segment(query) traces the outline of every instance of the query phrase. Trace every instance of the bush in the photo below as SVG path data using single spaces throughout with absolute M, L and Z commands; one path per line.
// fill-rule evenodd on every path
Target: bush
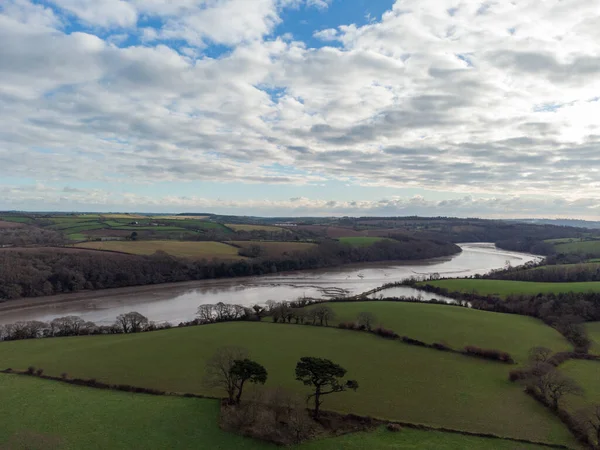
M 29 375 L 33 375 L 35 373 L 35 369 L 36 370 L 34 366 L 29 366 L 26 373 Z
M 352 322 L 342 322 L 338 324 L 338 328 L 342 329 L 353 330 L 358 330 L 356 323 Z
M 387 430 L 391 432 L 398 432 L 402 430 L 402 428 L 399 424 L 393 423 L 391 423 L 386 426 Z
M 373 329 L 373 333 L 374 333 L 379 336 L 390 339 L 395 339 L 399 337 L 394 331 L 380 327 Z
M 61 378 L 64 380 L 68 379 L 68 374 L 66 372 L 62 372 L 64 373 L 61 373 Z
M 427 344 L 421 341 L 405 336 L 403 336 L 402 339 L 403 342 L 410 345 L 427 346 Z
M 40 368 L 41 369 L 37 369 L 36 374 L 38 376 L 42 376 L 44 371 L 44 370 Z
M 519 369 L 514 369 L 516 370 L 511 370 L 509 373 L 509 380 L 512 382 L 523 380 L 529 377 L 531 373 L 527 370 Z
M 440 343 L 433 343 L 431 347 L 438 350 L 445 351 L 451 351 L 452 349 L 448 346 L 444 344 Z
M 485 349 L 474 346 L 467 346 L 463 348 L 465 353 L 469 355 L 478 357 L 486 359 L 494 360 L 512 364 L 514 361 L 510 355 L 506 352 L 494 349 Z

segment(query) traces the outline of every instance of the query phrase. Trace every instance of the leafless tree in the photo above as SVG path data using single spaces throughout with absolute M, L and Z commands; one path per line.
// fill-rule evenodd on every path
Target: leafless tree
M 247 349 L 241 347 L 231 346 L 226 346 L 217 349 L 211 358 L 207 362 L 205 368 L 205 374 L 203 379 L 203 383 L 206 387 L 223 389 L 227 394 L 229 402 L 233 404 L 236 391 L 236 385 L 237 379 L 231 371 L 235 364 L 235 361 L 244 360 L 249 357 L 249 353 Z
M 560 400 L 563 396 L 568 394 L 573 395 L 581 395 L 583 392 L 582 388 L 571 378 L 567 376 L 552 366 L 546 363 L 538 363 L 533 366 L 528 384 L 532 387 L 537 388 L 540 393 L 549 401 L 554 409 L 558 409 Z
M 214 305 L 208 304 L 204 304 L 199 306 L 197 311 L 197 315 L 199 319 L 202 323 L 209 323 L 213 321 L 214 319 L 214 314 L 213 316 L 214 309 Z
M 361 312 L 358 316 L 357 321 L 359 326 L 363 326 L 369 331 L 371 331 L 373 326 L 374 326 L 376 319 L 376 318 L 373 313 L 367 312 Z
M 329 325 L 329 321 L 335 319 L 335 314 L 333 310 L 329 307 L 324 305 L 319 305 L 315 309 L 316 316 L 321 326 L 324 324 L 327 326 Z
M 55 318 L 50 324 L 51 329 L 53 335 L 71 336 L 75 335 L 79 335 L 83 326 L 84 326 L 85 322 L 81 317 L 77 316 L 64 316 L 66 317 Z
M 134 333 L 142 331 L 148 324 L 148 319 L 140 313 L 136 312 L 131 312 L 119 315 L 116 319 L 115 325 L 121 328 L 124 333 Z

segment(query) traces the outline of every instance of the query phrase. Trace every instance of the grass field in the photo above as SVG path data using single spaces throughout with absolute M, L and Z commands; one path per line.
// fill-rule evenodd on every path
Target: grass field
M 561 253 L 579 253 L 592 255 L 596 257 L 600 255 L 600 240 L 595 240 L 591 241 L 586 240 L 582 241 L 577 241 L 565 243 L 560 243 L 554 245 L 556 252 Z
M 46 339 L 0 343 L 0 359 L 2 366 L 15 368 L 40 367 L 50 374 L 57 375 L 65 372 L 74 377 L 94 378 L 103 381 L 159 388 L 171 391 L 218 394 L 203 387 L 200 381 L 205 362 L 218 346 L 241 345 L 249 349 L 254 359 L 265 365 L 269 373 L 268 386 L 280 385 L 303 392 L 307 389 L 294 379 L 294 367 L 300 357 L 308 355 L 330 358 L 348 369 L 348 375 L 360 381 L 360 390 L 332 396 L 326 400 L 323 408 L 391 419 L 548 442 L 572 444 L 572 439 L 567 429 L 548 411 L 523 393 L 520 387 L 509 382 L 507 376 L 510 366 L 389 341 L 366 334 L 326 328 L 282 324 L 237 322 L 140 334 Z
M 375 243 L 387 239 L 380 237 L 370 237 L 364 236 L 366 237 L 342 237 L 338 239 L 340 242 L 354 246 L 369 246 Z
M 461 349 L 467 345 L 498 349 L 509 352 L 519 363 L 525 361 L 530 348 L 535 345 L 545 346 L 555 351 L 567 351 L 573 348 L 560 333 L 536 319 L 528 317 L 482 311 L 459 307 L 452 307 L 444 305 L 377 301 L 373 302 L 333 303 L 328 304 L 336 313 L 336 322 L 354 322 L 360 312 L 367 311 L 373 313 L 377 319 L 376 324 L 392 330 L 402 336 L 405 335 L 431 344 L 436 342 L 445 344 L 456 349 Z
M 592 348 L 592 352 L 596 354 L 600 354 L 600 322 L 591 322 L 585 324 L 588 335 L 593 342 Z
M 8 222 L 23 223 L 27 224 L 33 222 L 33 219 L 29 217 L 21 216 L 0 216 L 0 220 L 2 220 Z
M 315 246 L 317 244 L 298 242 L 276 242 L 254 241 L 231 241 L 232 244 L 245 249 L 257 246 L 261 247 L 264 255 L 271 257 L 279 257 L 284 255 L 287 253 L 307 251 Z
M 505 297 L 511 294 L 523 294 L 554 293 L 578 292 L 582 293 L 589 292 L 596 292 L 600 291 L 600 282 L 549 283 L 541 282 L 530 282 L 499 280 L 475 279 L 448 279 L 444 280 L 428 281 L 419 284 L 427 284 L 448 289 L 450 291 L 469 293 L 475 292 L 481 295 L 496 295 L 500 297 Z
M 278 447 L 221 431 L 217 425 L 218 415 L 218 402 L 213 400 L 158 397 L 97 390 L 71 386 L 55 382 L 12 375 L 0 375 L 0 423 L 0 448 L 23 449 L 51 448 L 62 449 L 130 449 L 134 448 L 155 449 L 195 449 L 199 448 L 224 449 L 274 449 Z M 541 447 L 494 439 L 489 439 L 439 432 L 405 429 L 400 433 L 391 433 L 382 428 L 374 432 L 365 432 L 310 442 L 290 448 L 295 450 L 380 449 L 411 449 L 416 448 L 449 450 L 490 448 L 501 449 L 535 449 Z
M 158 251 L 163 251 L 177 257 L 195 258 L 199 259 L 203 258 L 210 259 L 214 258 L 226 260 L 242 259 L 238 254 L 238 249 L 229 245 L 216 242 L 192 242 L 170 241 L 107 241 L 105 242 L 89 242 L 77 244 L 78 248 L 115 251 L 139 255 L 151 255 Z
M 278 233 L 287 232 L 289 231 L 280 227 L 264 225 L 259 225 L 237 224 L 225 224 L 225 226 L 235 231 L 248 231 L 246 232 L 257 231 L 274 232 Z

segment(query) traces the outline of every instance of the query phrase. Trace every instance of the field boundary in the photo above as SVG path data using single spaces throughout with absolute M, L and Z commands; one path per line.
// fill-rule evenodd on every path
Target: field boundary
M 94 379 L 75 379 L 51 376 L 28 371 L 21 371 L 10 369 L 0 370 L 0 373 L 11 375 L 43 379 L 81 387 L 85 387 L 120 392 L 158 396 L 215 400 L 223 400 L 223 398 L 189 393 L 182 393 L 170 392 L 147 388 L 125 385 L 111 384 L 100 382 Z M 376 422 L 381 425 L 396 424 L 406 428 L 427 431 L 433 431 L 456 434 L 467 436 L 504 440 L 508 441 L 543 446 L 549 448 L 570 450 L 568 446 L 524 439 L 497 435 L 492 433 L 481 433 L 434 426 L 417 423 L 387 420 L 368 416 L 361 416 L 350 413 L 346 414 L 326 410 L 322 412 L 330 415 L 345 416 Z

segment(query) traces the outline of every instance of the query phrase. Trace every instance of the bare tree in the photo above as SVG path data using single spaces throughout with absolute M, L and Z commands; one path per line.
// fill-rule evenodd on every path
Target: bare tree
M 83 326 L 85 325 L 85 321 L 81 317 L 75 316 L 64 316 L 66 317 L 55 318 L 50 324 L 51 329 L 53 335 L 71 336 L 75 335 L 79 335 Z
M 148 318 L 137 312 L 130 312 L 128 313 L 119 315 L 116 319 L 116 326 L 122 329 L 123 333 L 134 333 L 142 331 L 148 324 Z
M 329 307 L 324 305 L 321 305 L 314 308 L 316 317 L 319 321 L 319 323 L 322 327 L 324 323 L 326 327 L 329 325 L 329 321 L 335 319 L 335 314 L 333 310 Z
M 357 321 L 359 326 L 363 326 L 369 331 L 371 331 L 375 323 L 376 319 L 375 315 L 373 313 L 367 312 L 360 312 L 357 318 Z
M 203 383 L 206 387 L 223 389 L 227 394 L 228 400 L 232 405 L 234 402 L 234 397 L 237 389 L 236 387 L 237 377 L 231 373 L 236 361 L 244 360 L 248 358 L 249 354 L 248 350 L 244 348 L 232 346 L 226 346 L 217 349 L 211 358 L 207 361 L 205 369 L 205 375 L 203 379 Z
M 214 321 L 214 305 L 208 304 L 203 304 L 198 307 L 197 314 L 199 320 L 203 323 L 209 323 L 213 321 Z
M 571 378 L 565 375 L 551 365 L 544 363 L 538 363 L 532 367 L 530 377 L 527 381 L 530 387 L 537 388 L 540 393 L 549 401 L 554 409 L 558 409 L 560 400 L 563 396 L 568 394 L 573 395 L 581 395 L 583 392 L 582 388 Z

